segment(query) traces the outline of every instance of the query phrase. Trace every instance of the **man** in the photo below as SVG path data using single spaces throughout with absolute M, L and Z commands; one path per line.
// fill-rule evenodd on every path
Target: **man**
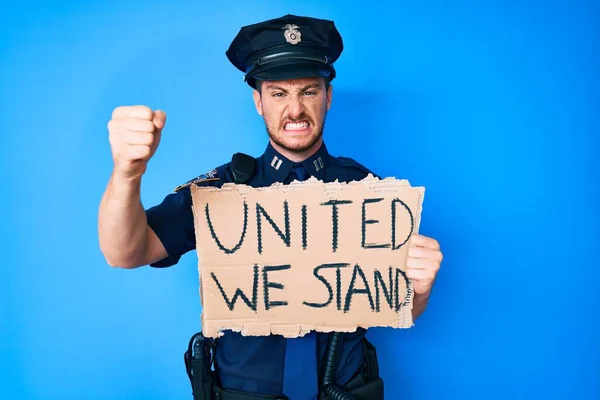
M 116 108 L 108 125 L 114 168 L 100 206 L 99 215 L 99 235 L 101 248 L 109 265 L 125 268 L 135 268 L 144 265 L 167 267 L 175 265 L 183 254 L 195 248 L 195 241 L 190 186 L 198 185 L 219 187 L 226 182 L 241 182 L 254 187 L 268 186 L 276 182 L 288 183 L 313 176 L 325 182 L 361 180 L 372 172 L 351 158 L 330 156 L 323 140 L 325 118 L 332 101 L 332 80 L 337 76 L 333 64 L 341 54 L 343 47 L 342 39 L 332 21 L 288 15 L 283 17 L 243 27 L 233 41 L 226 54 L 233 65 L 245 74 L 245 80 L 253 89 L 253 98 L 258 114 L 264 119 L 269 139 L 265 151 L 249 169 L 235 159 L 180 186 L 160 204 L 145 210 L 140 202 L 140 184 L 149 160 L 157 149 L 166 120 L 166 113 L 143 106 L 121 107 Z M 319 373 L 323 365 L 329 334 L 312 332 L 303 338 L 286 339 L 278 335 L 262 337 L 245 337 L 238 333 L 227 331 L 216 343 L 215 359 L 219 385 L 215 388 L 221 399 L 287 398 L 295 400 L 308 400 L 317 398 Z M 415 293 L 413 313 L 415 320 L 424 310 L 443 256 L 436 240 L 420 235 L 414 235 L 409 253 L 407 276 L 413 280 Z M 344 335 L 338 359 L 336 385 L 356 388 L 365 382 L 365 329 Z M 361 398 L 382 398 L 382 394 L 368 393 Z

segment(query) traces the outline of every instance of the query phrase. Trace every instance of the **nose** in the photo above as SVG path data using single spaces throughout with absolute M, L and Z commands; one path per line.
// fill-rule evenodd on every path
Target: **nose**
M 291 118 L 299 118 L 304 112 L 304 106 L 300 98 L 294 96 L 290 96 L 292 97 L 290 101 L 289 108 L 289 114 Z

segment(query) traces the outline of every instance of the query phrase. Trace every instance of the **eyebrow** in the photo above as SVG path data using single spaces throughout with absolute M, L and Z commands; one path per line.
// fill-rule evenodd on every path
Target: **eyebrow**
M 287 90 L 280 86 L 278 86 L 274 84 L 267 84 L 266 89 L 271 90 L 280 90 L 286 93 L 288 92 Z M 315 89 L 321 88 L 321 84 L 317 83 L 313 83 L 308 85 L 301 88 L 300 91 L 304 91 L 311 88 L 317 88 Z

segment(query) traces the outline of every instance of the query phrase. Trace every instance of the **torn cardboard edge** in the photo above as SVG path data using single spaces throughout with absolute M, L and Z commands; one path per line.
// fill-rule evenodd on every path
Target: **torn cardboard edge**
M 338 325 L 292 324 L 279 324 L 267 322 L 247 322 L 233 327 L 227 323 L 219 323 L 217 319 L 209 321 L 208 325 L 203 325 L 206 332 L 212 332 L 211 337 L 218 337 L 223 335 L 226 330 L 240 333 L 244 336 L 265 336 L 265 333 L 276 335 L 280 335 L 286 338 L 291 338 L 302 337 L 314 330 L 323 333 L 338 332 L 351 333 L 355 332 L 360 328 L 390 327 L 395 328 L 405 328 L 415 326 L 411 318 L 405 317 L 405 319 L 399 322 L 398 326 L 392 326 L 384 324 L 380 325 L 375 325 L 371 324 L 363 326 L 359 324 L 355 326 L 343 325 Z M 406 310 L 412 313 L 412 302 L 409 310 L 408 306 Z
M 217 308 L 212 299 L 220 297 L 205 270 L 219 268 L 212 265 L 211 257 L 215 254 L 207 250 L 210 246 L 210 236 L 207 231 L 203 207 L 208 203 L 205 199 L 218 199 L 226 193 L 239 193 L 238 204 L 232 204 L 231 207 L 239 207 L 241 202 L 257 196 L 261 199 L 268 199 L 270 193 L 278 192 L 273 197 L 297 192 L 302 193 L 319 190 L 321 195 L 328 199 L 340 198 L 347 191 L 359 189 L 358 193 L 373 194 L 389 198 L 405 195 L 413 196 L 413 230 L 404 247 L 409 247 L 413 234 L 419 230 L 425 187 L 411 187 L 408 180 L 389 177 L 381 180 L 370 174 L 361 181 L 325 183 L 313 177 L 303 182 L 295 181 L 286 185 L 278 183 L 265 187 L 255 188 L 244 184 L 226 183 L 220 188 L 192 185 L 191 191 L 193 200 L 194 226 L 197 243 L 200 300 L 203 308 L 201 321 L 204 333 L 208 337 L 221 336 L 225 330 L 235 331 L 250 336 L 259 336 L 276 334 L 291 338 L 301 336 L 313 330 L 324 332 L 338 331 L 345 332 L 354 332 L 357 328 L 382 327 L 405 328 L 413 326 L 412 315 L 413 300 L 412 282 L 408 282 L 402 298 L 409 301 L 394 313 L 394 319 L 374 321 L 365 314 L 366 323 L 361 322 L 360 316 L 351 323 L 344 323 L 337 314 L 332 314 L 330 319 L 324 318 L 309 323 L 310 317 L 300 318 L 298 323 L 282 322 L 264 310 L 248 316 L 237 318 Z M 300 257 L 292 257 L 286 261 L 292 264 L 299 258 L 303 258 L 306 264 L 314 264 L 325 258 L 318 251 L 305 253 Z M 256 264 L 258 258 L 255 254 L 240 257 L 231 257 L 230 267 Z M 302 314 L 311 310 L 300 310 L 290 309 L 290 313 Z M 235 281 L 229 289 L 230 296 L 238 286 Z M 308 289 L 297 287 L 295 292 L 304 291 Z M 308 201 L 309 207 L 314 207 L 318 204 Z M 227 217 L 228 212 L 221 212 L 220 217 Z M 328 241 L 329 237 L 323 237 L 322 241 Z M 207 302 L 207 290 L 211 301 Z M 248 226 L 248 232 L 255 228 Z M 369 269 L 367 276 L 372 276 Z M 349 235 L 357 235 L 355 231 Z M 314 285 L 320 284 L 315 280 Z M 399 266 L 405 269 L 405 265 Z M 368 283 L 373 284 L 372 279 Z
M 301 190 L 305 190 L 306 187 L 319 186 L 325 186 L 327 192 L 336 192 L 351 186 L 362 185 L 378 193 L 385 193 L 396 187 L 408 187 L 424 192 L 424 187 L 420 186 L 412 187 L 407 179 L 399 179 L 392 177 L 388 177 L 380 179 L 369 173 L 364 179 L 350 182 L 341 182 L 337 180 L 331 182 L 325 183 L 313 176 L 305 181 L 301 181 L 295 180 L 288 184 L 284 184 L 278 182 L 268 186 L 258 187 L 253 187 L 248 185 L 229 182 L 223 184 L 220 188 L 209 186 L 192 186 L 192 196 L 196 192 L 213 192 L 236 191 L 243 195 L 249 192 L 263 192 L 276 190 L 285 193 Z

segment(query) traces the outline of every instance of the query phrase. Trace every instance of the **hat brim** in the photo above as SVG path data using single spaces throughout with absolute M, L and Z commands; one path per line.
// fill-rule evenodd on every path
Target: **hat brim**
M 272 65 L 266 65 L 259 67 L 253 71 L 252 75 L 247 77 L 246 80 L 250 86 L 255 87 L 255 80 L 268 81 L 286 80 L 313 77 L 323 77 L 332 80 L 335 76 L 335 71 L 332 66 L 318 62 L 307 61 L 299 64 L 297 60 L 290 60 Z

